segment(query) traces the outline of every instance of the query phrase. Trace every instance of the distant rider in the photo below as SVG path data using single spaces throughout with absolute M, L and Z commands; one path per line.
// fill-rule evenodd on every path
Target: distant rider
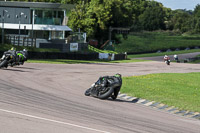
M 169 58 L 166 54 L 164 57 L 164 62 L 168 61 L 169 59 L 170 61 L 170 56 Z
M 179 55 L 174 55 L 174 59 L 177 63 L 179 61 L 178 56 Z

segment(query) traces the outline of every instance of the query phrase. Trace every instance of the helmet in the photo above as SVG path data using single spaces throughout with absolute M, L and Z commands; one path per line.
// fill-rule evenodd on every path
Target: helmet
M 169 56 L 165 55 L 164 58 L 165 56 L 165 58 Z
M 23 49 L 23 51 L 28 51 L 25 49 Z
M 16 48 L 12 47 L 11 50 L 16 50 Z
M 118 73 L 113 76 L 117 77 L 120 77 L 121 79 L 121 74 Z

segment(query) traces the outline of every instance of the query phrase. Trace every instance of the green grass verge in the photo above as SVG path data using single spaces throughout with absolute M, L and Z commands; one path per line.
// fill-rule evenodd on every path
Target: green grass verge
M 128 63 L 135 62 L 139 62 L 148 61 L 146 60 L 135 59 L 133 60 L 117 60 L 113 61 L 103 60 L 91 60 L 93 61 L 85 60 L 76 60 L 60 59 L 46 59 L 38 60 L 30 59 L 26 62 L 29 63 L 41 63 L 56 64 L 76 64 L 87 63 L 85 64 L 94 63 Z
M 166 52 L 158 53 L 154 53 L 140 54 L 128 55 L 128 58 L 132 58 L 147 57 L 162 56 L 167 55 L 182 54 L 189 53 L 200 52 L 200 49 L 193 49 L 191 50 L 184 50 L 178 51 Z
M 160 74 L 152 74 L 140 76 L 127 77 L 123 77 L 123 84 L 121 89 L 121 93 L 125 93 L 131 96 L 142 98 L 166 104 L 169 106 L 174 106 L 179 108 L 180 109 L 194 111 L 200 112 L 200 73 L 162 73 Z
M 89 51 L 93 52 L 102 53 L 110 53 L 119 54 L 117 52 L 109 50 L 101 50 L 94 47 L 90 45 L 88 45 L 88 47 Z

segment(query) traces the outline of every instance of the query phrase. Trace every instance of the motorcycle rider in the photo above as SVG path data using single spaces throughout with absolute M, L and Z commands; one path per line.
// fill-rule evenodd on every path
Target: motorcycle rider
M 178 57 L 179 56 L 175 54 L 174 57 L 174 59 L 177 63 L 179 61 Z
M 12 47 L 11 49 L 5 52 L 4 53 L 3 57 L 0 59 L 2 60 L 6 54 L 11 54 L 12 56 L 12 60 L 9 62 L 12 68 L 14 65 L 18 65 L 22 64 L 23 66 L 24 61 L 28 61 L 27 60 L 28 53 L 26 49 L 23 49 L 23 51 L 16 51 L 16 48 Z M 5 67 L 8 67 L 8 65 L 7 63 Z
M 121 74 L 118 73 L 113 76 L 106 76 L 100 77 L 98 81 L 95 83 L 100 84 L 101 84 L 101 87 L 107 87 L 108 81 L 108 79 L 113 79 L 114 83 L 113 81 L 112 85 L 117 84 L 120 86 L 114 88 L 114 92 L 113 93 L 110 97 L 114 100 L 116 99 L 120 90 L 122 83 L 122 81 Z M 93 87 L 96 85 L 94 84 L 93 83 L 92 87 L 87 90 L 86 89 L 85 95 L 88 96 L 93 95 L 91 96 L 98 97 L 99 92 L 99 88 Z
M 12 67 L 14 65 L 17 59 L 15 58 L 17 58 L 16 49 L 17 48 L 12 47 L 11 49 L 5 52 L 4 53 L 2 58 L 0 59 L 3 59 L 6 54 L 11 54 L 12 55 L 12 59 L 10 63 Z M 7 63 L 5 67 L 9 66 L 8 65 Z
M 114 94 L 111 95 L 111 97 L 114 101 L 116 99 L 120 90 L 122 83 L 122 81 L 121 74 L 118 73 L 113 76 L 115 82 L 120 82 L 120 86 L 116 87 L 114 90 Z
M 27 60 L 28 53 L 26 49 L 23 49 L 23 51 L 17 51 L 17 60 L 18 58 L 17 63 L 18 65 L 21 64 L 23 65 L 25 60 L 26 62 Z
M 169 59 L 170 61 L 170 56 L 169 58 L 166 54 L 164 57 L 164 62 L 168 61 Z
M 12 47 L 11 49 L 3 53 L 5 54 L 9 53 L 13 55 L 15 58 L 16 56 L 16 48 Z M 2 56 L 2 58 L 3 58 L 3 57 Z

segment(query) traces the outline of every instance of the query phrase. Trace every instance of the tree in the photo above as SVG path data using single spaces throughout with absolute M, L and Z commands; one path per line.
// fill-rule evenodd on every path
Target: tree
M 108 38 L 105 34 L 109 33 L 105 31 L 109 30 L 108 29 L 108 25 L 109 21 L 112 16 L 110 13 L 111 11 L 111 5 L 113 0 L 109 1 L 103 0 L 91 0 L 91 2 L 87 3 L 82 2 L 78 4 L 74 10 L 73 9 L 69 17 L 69 25 L 74 31 L 78 31 L 79 27 L 81 31 L 86 32 L 89 37 L 98 39 L 99 40 L 103 40 L 105 39 L 105 35 Z
M 74 32 L 75 31 L 78 31 L 79 29 L 83 32 L 87 32 L 87 35 L 92 36 L 94 33 L 94 28 L 93 28 L 95 24 L 95 18 L 92 18 L 90 14 L 90 12 L 88 12 L 89 8 L 89 4 L 88 3 L 80 2 L 80 3 L 76 5 L 75 9 L 72 10 L 70 14 L 69 19 L 68 26 L 72 28 Z
M 175 15 L 171 18 L 170 23 L 170 24 L 173 28 L 171 29 L 176 30 L 178 30 L 182 32 L 183 34 L 183 32 L 187 32 L 187 31 L 191 30 L 191 26 L 190 22 L 192 18 L 192 15 L 187 12 L 188 11 L 182 10 L 176 10 L 176 12 L 175 10 L 173 14 Z
M 151 31 L 160 29 L 164 30 L 165 28 L 165 23 L 164 23 L 165 21 L 166 13 L 164 9 L 162 4 L 154 1 L 150 1 L 148 6 L 145 10 L 139 17 L 139 21 L 144 31 L 145 30 Z
M 99 43 L 104 43 L 108 38 L 109 28 L 110 26 L 115 27 L 129 27 L 133 24 L 135 16 L 133 13 L 133 1 L 131 0 L 108 0 L 110 1 L 104 0 L 91 0 L 90 2 L 86 3 L 78 4 L 74 10 L 72 12 L 69 18 L 69 25 L 72 29 L 76 31 L 77 31 L 79 27 L 82 31 L 87 32 L 87 33 L 90 38 L 94 38 L 99 40 L 101 42 Z
M 200 5 L 199 4 L 195 7 L 192 21 L 192 26 L 191 26 L 195 32 L 200 33 Z

